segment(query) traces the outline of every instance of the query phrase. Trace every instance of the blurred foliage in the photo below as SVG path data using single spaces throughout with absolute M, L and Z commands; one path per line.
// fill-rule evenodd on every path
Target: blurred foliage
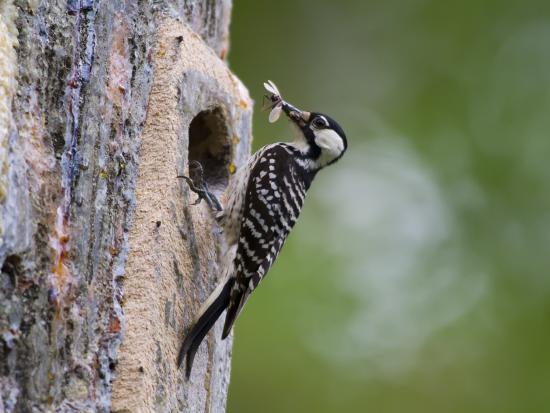
M 350 146 L 345 158 L 316 178 L 299 222 L 266 280 L 251 298 L 236 327 L 229 413 L 259 412 L 550 412 L 550 170 L 547 159 L 550 153 L 550 2 L 501 0 L 446 2 L 432 0 L 340 1 L 234 1 L 230 63 L 256 100 L 255 148 L 291 135 L 284 121 L 269 126 L 266 113 L 260 113 L 263 80 L 271 79 L 278 85 L 286 99 L 301 108 L 327 112 L 345 127 Z

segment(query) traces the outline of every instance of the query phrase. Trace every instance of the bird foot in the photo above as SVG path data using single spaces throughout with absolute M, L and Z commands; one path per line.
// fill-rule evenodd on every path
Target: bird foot
M 209 189 L 207 184 L 204 179 L 203 169 L 201 164 L 197 161 L 191 161 L 189 168 L 189 176 L 179 175 L 176 177 L 185 179 L 191 191 L 192 191 L 198 195 L 197 199 L 190 205 L 198 205 L 203 199 L 210 208 L 218 212 L 223 210 L 220 202 L 214 194 Z

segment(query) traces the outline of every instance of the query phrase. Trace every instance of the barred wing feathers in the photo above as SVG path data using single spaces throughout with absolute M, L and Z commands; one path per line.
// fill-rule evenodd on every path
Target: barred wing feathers
M 229 333 L 233 324 L 250 294 L 268 272 L 279 253 L 290 231 L 294 225 L 300 213 L 306 192 L 313 177 L 297 161 L 297 150 L 286 144 L 275 144 L 266 148 L 257 160 L 251 171 L 243 204 L 243 212 L 235 261 L 236 281 L 232 289 L 222 337 L 225 338 Z

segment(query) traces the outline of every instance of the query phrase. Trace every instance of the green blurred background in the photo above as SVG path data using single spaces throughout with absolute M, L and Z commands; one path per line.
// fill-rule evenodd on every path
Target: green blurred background
M 550 1 L 474 1 L 406 0 L 362 1 L 234 0 L 230 63 L 255 98 L 254 148 L 291 136 L 285 121 L 270 126 L 266 113 L 260 112 L 263 80 L 273 79 L 287 99 L 299 107 L 327 113 L 344 125 L 350 148 L 341 162 L 319 174 L 298 224 L 265 282 L 252 296 L 236 327 L 232 376 L 228 412 L 550 412 L 550 46 Z

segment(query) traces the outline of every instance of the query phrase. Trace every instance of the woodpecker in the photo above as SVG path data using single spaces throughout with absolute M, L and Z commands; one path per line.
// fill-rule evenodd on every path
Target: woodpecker
M 227 310 L 222 338 L 226 338 L 248 298 L 268 272 L 277 257 L 303 206 L 305 196 L 317 172 L 341 159 L 347 148 L 347 137 L 340 125 L 332 118 L 321 113 L 302 111 L 283 100 L 276 86 L 270 80 L 264 86 L 268 92 L 267 96 L 271 110 L 268 121 L 273 122 L 277 120 L 281 112 L 285 113 L 294 129 L 294 141 L 286 143 L 280 142 L 261 147 L 232 178 L 227 189 L 228 198 L 224 209 L 216 216 L 221 226 L 230 256 L 223 280 L 202 306 L 181 347 L 177 361 L 178 367 L 187 356 L 186 377 L 189 378 L 195 354 L 202 340 L 223 312 Z M 212 194 L 198 184 L 193 185 L 190 178 L 185 177 L 193 191 L 199 194 L 199 200 L 212 198 L 214 202 L 209 204 L 211 208 L 219 211 L 220 204 Z

